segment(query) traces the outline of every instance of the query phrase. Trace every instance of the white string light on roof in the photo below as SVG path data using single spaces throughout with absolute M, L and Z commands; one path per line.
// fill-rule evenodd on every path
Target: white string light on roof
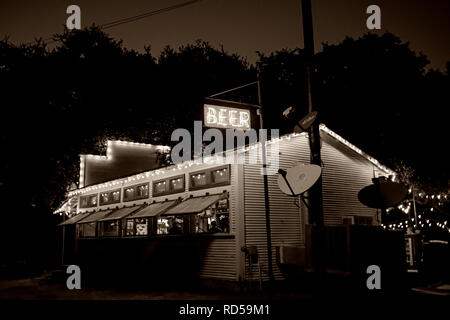
M 145 173 L 145 175 L 138 174 L 116 181 L 80 189 L 70 192 L 69 196 L 80 194 L 83 194 L 90 191 L 112 186 L 117 184 L 122 184 L 126 182 L 134 181 L 142 179 L 146 177 L 154 177 L 154 175 L 162 175 L 171 171 L 175 171 L 185 169 L 194 165 L 198 165 L 223 162 L 224 157 L 223 152 L 221 154 L 204 158 L 202 162 L 196 160 L 192 160 L 163 169 L 152 170 Z M 393 181 L 395 178 L 395 174 L 393 171 L 382 165 L 375 159 L 367 155 L 363 151 L 352 144 L 328 128 L 324 124 L 320 124 L 320 129 L 344 144 L 359 154 L 363 156 L 382 170 L 393 176 Z M 107 142 L 109 150 L 111 150 L 111 144 L 116 143 L 122 145 L 127 145 L 149 147 L 154 147 L 158 149 L 166 151 L 170 150 L 170 147 L 166 146 L 156 146 L 149 144 L 140 143 L 117 140 L 109 140 Z M 307 136 L 306 131 L 301 133 L 294 133 L 275 138 L 265 142 L 269 144 L 285 140 L 290 140 L 294 137 Z M 249 146 L 243 148 L 244 152 L 255 149 L 260 148 L 260 142 L 257 142 Z M 84 176 L 84 163 L 82 160 L 83 166 L 83 171 L 80 163 L 80 186 L 83 185 L 82 180 L 82 176 Z M 87 155 L 92 157 L 92 159 L 111 159 L 106 156 Z

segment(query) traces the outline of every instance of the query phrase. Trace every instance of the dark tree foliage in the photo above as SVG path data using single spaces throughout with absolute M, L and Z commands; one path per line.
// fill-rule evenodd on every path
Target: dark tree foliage
M 429 60 L 421 54 L 418 55 L 411 50 L 408 44 L 391 34 L 378 35 L 368 34 L 358 39 L 346 38 L 342 43 L 335 45 L 324 44 L 322 50 L 315 55 L 313 65 L 313 105 L 320 115 L 319 120 L 351 142 L 392 168 L 408 166 L 415 169 L 415 179 L 420 181 L 422 186 L 432 184 L 439 188 L 446 188 L 450 175 L 448 163 L 447 147 L 449 136 L 447 129 L 450 85 L 448 71 L 444 74 L 435 70 L 425 71 Z M 307 113 L 305 98 L 305 61 L 301 49 L 279 51 L 268 56 L 261 55 L 259 63 L 264 81 L 264 95 L 265 113 L 270 115 L 270 126 L 282 128 L 293 127 L 279 116 L 285 107 L 292 106 L 297 108 L 299 119 Z
M 307 113 L 305 99 L 305 61 L 302 49 L 282 50 L 266 56 L 261 54 L 256 66 L 249 65 L 244 58 L 210 46 L 207 42 L 200 41 L 176 49 L 167 47 L 155 58 L 148 49 L 143 53 L 125 49 L 120 41 L 114 40 L 95 26 L 81 31 L 67 31 L 55 37 L 57 46 L 50 50 L 41 40 L 29 45 L 14 45 L 6 39 L 0 42 L 0 92 L 2 111 L 0 126 L 0 139 L 3 150 L 0 160 L 0 199 L 3 205 L 1 243 L 3 260 L 42 261 L 50 261 L 57 250 L 56 217 L 50 214 L 63 200 L 69 187 L 76 186 L 78 178 L 79 154 L 104 152 L 105 139 L 118 139 L 157 144 L 173 144 L 170 140 L 172 131 L 177 128 L 193 129 L 193 120 L 201 120 L 201 105 L 205 96 L 255 81 L 258 70 L 262 83 L 263 102 L 266 126 L 289 133 L 293 125 L 281 116 L 283 110 L 290 106 L 296 107 L 299 118 Z M 407 45 L 391 34 L 380 36 L 369 34 L 359 39 L 348 38 L 338 45 L 326 45 L 314 58 L 313 105 L 320 113 L 320 120 L 354 144 L 387 164 L 414 167 L 418 177 L 441 178 L 447 182 L 449 172 L 446 152 L 448 137 L 446 111 L 449 105 L 449 64 L 445 73 L 434 70 L 425 71 L 428 62 L 423 55 L 416 55 Z M 252 86 L 218 98 L 257 103 L 256 87 Z
M 219 49 L 212 48 L 209 43 L 198 40 L 195 44 L 182 46 L 177 50 L 167 47 L 162 51 L 158 60 L 158 64 L 161 76 L 160 81 L 162 93 L 161 106 L 166 112 L 164 119 L 170 119 L 173 128 L 181 128 L 192 129 L 194 120 L 202 120 L 202 109 L 197 106 L 203 103 L 204 98 L 213 94 L 248 83 L 255 81 L 256 76 L 254 68 L 248 65 L 245 59 L 235 54 L 228 54 L 223 48 Z M 241 95 L 247 93 L 240 91 L 236 94 L 230 94 L 218 98 L 239 101 L 252 98 Z

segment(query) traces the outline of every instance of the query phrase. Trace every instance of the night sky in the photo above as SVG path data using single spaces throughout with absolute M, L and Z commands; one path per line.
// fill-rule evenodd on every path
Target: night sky
M 175 47 L 200 39 L 208 41 L 215 46 L 223 44 L 226 51 L 246 56 L 252 64 L 257 59 L 256 51 L 267 53 L 284 48 L 303 47 L 303 38 L 301 24 L 301 0 L 204 0 L 193 5 L 106 30 L 110 35 L 117 39 L 122 39 L 126 47 L 142 51 L 145 45 L 151 45 L 153 55 L 158 55 L 161 49 L 167 45 Z M 357 37 L 368 31 L 366 27 L 366 7 L 374 3 L 380 6 L 382 15 L 381 33 L 388 31 L 398 36 L 404 41 L 409 41 L 413 50 L 423 52 L 431 61 L 431 67 L 444 70 L 446 61 L 450 60 L 450 0 L 437 0 L 433 1 L 419 0 L 374 1 L 352 0 L 345 1 L 327 0 L 312 0 L 313 17 L 315 36 L 316 51 L 320 50 L 322 42 L 338 43 L 346 36 Z M 30 42 L 36 37 L 47 38 L 62 31 L 67 17 L 66 9 L 69 4 L 79 4 L 82 14 L 82 27 L 89 26 L 93 23 L 99 25 L 119 19 L 185 2 L 185 0 L 139 0 L 115 1 L 99 0 L 95 1 L 81 0 L 72 1 L 52 0 L 41 1 L 21 0 L 1 0 L 0 5 L 0 37 L 8 35 L 13 43 Z

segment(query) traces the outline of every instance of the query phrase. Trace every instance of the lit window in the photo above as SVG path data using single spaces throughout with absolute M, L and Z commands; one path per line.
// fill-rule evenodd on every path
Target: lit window
M 181 176 L 172 177 L 167 179 L 156 181 L 153 184 L 153 196 L 158 196 L 176 193 L 184 191 L 185 187 L 185 182 L 184 175 L 179 175 Z
M 142 218 L 138 219 L 135 219 L 136 233 L 136 235 L 147 235 L 148 233 L 148 219 L 146 218 Z
M 147 197 L 148 195 L 148 185 L 144 185 L 137 187 L 137 197 L 141 198 L 143 197 Z
M 116 190 L 114 191 L 101 193 L 100 196 L 100 205 L 105 205 L 109 204 L 116 203 L 120 202 L 120 190 Z
M 170 216 L 162 218 L 158 218 L 157 225 L 157 234 L 167 234 L 171 235 L 182 234 L 184 233 L 184 219 L 183 217 L 171 216 Z
M 96 195 L 92 195 L 84 196 L 80 197 L 80 208 L 88 208 L 97 206 L 97 200 L 98 194 L 94 194 Z
M 155 184 L 155 193 L 160 194 L 165 193 L 166 189 L 166 181 L 161 181 L 156 183 Z
M 123 197 L 123 201 L 130 201 L 148 198 L 149 194 L 148 189 L 148 184 L 141 184 L 143 185 L 138 185 L 125 188 L 124 190 Z
M 90 222 L 92 223 L 87 223 L 79 224 L 77 225 L 80 237 L 95 237 L 96 235 L 96 223 L 94 222 Z
M 103 236 L 119 236 L 119 221 L 117 220 L 113 220 L 111 221 L 107 221 L 103 222 Z
M 230 229 L 229 222 L 229 204 L 228 199 L 222 199 L 217 202 L 202 212 L 195 215 L 194 223 L 196 228 L 192 231 L 196 233 L 229 233 Z
M 132 219 L 127 219 L 126 224 L 126 235 L 129 236 L 133 236 L 134 234 L 134 220 Z
M 180 190 L 184 189 L 184 178 L 178 178 L 174 179 L 171 179 L 170 182 L 170 189 L 173 190 Z
M 192 174 L 191 177 L 191 186 L 195 188 L 196 187 L 198 187 L 203 186 L 207 184 L 206 175 L 206 173 L 198 173 L 196 174 Z
M 228 168 L 219 168 L 221 169 L 216 169 L 212 171 L 212 183 L 219 183 L 228 182 L 229 178 L 229 172 Z

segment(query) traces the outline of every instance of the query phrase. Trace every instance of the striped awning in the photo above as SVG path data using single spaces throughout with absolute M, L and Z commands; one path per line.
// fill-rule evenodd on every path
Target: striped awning
M 171 201 L 167 201 L 163 202 L 153 203 L 145 207 L 141 210 L 138 211 L 128 218 L 144 218 L 157 216 L 165 212 L 170 208 L 180 201 L 176 200 L 173 200 Z
M 105 217 L 98 220 L 99 221 L 105 221 L 118 220 L 123 218 L 138 210 L 142 208 L 142 206 L 132 206 L 130 207 L 123 207 L 115 210 L 110 214 Z
M 91 214 L 84 219 L 81 220 L 77 222 L 78 224 L 85 223 L 95 222 L 100 220 L 101 219 L 102 219 L 112 212 L 112 210 L 104 210 L 96 212 L 95 212 Z
M 86 213 L 82 213 L 78 214 L 63 222 L 58 225 L 59 226 L 74 224 L 90 215 L 91 213 L 92 212 L 88 212 Z
M 227 193 L 225 192 L 221 194 L 209 195 L 201 197 L 194 197 L 186 199 L 175 206 L 171 208 L 161 215 L 177 215 L 198 213 L 203 211 L 220 200 L 227 197 Z

